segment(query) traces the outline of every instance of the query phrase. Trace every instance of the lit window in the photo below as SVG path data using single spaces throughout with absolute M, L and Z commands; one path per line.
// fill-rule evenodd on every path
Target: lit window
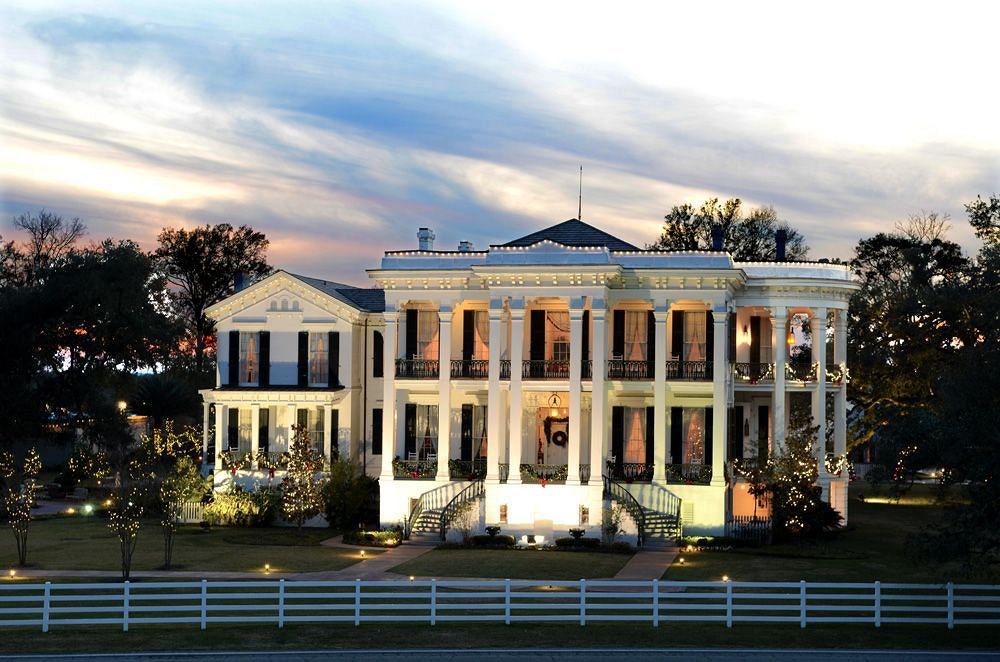
M 683 464 L 704 464 L 706 460 L 705 455 L 705 410 L 701 408 L 684 408 L 682 416 Z
M 309 384 L 312 386 L 326 386 L 328 383 L 328 338 L 326 333 L 309 333 Z
M 624 342 L 625 360 L 634 361 L 644 361 L 648 360 L 647 347 L 648 311 L 625 311 L 625 335 Z
M 437 311 L 419 311 L 417 317 L 417 358 L 429 360 L 437 360 L 439 357 L 438 341 L 439 335 L 439 317 Z
M 646 408 L 625 407 L 624 417 L 626 433 L 624 451 L 624 463 L 629 464 L 640 464 L 646 462 Z
M 473 345 L 472 359 L 477 360 L 488 360 L 489 316 L 488 311 L 474 311 L 474 318 Z
M 569 314 L 565 311 L 548 311 L 546 315 L 546 341 L 547 361 L 569 362 Z
M 706 312 L 685 312 L 684 317 L 684 350 L 683 361 L 706 361 L 707 348 L 706 343 Z
M 259 332 L 240 332 L 240 385 L 257 385 L 259 380 L 259 360 L 260 338 Z

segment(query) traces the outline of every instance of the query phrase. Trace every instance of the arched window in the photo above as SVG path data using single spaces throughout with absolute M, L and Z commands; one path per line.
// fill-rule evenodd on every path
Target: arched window
M 373 377 L 378 378 L 383 377 L 383 337 L 382 333 L 378 331 L 373 331 L 373 349 L 372 353 L 373 367 Z

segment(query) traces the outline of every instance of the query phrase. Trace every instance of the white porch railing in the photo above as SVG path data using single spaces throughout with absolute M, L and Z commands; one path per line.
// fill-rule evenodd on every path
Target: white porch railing
M 0 627 L 40 627 L 44 633 L 54 626 L 120 625 L 124 631 L 135 625 L 172 623 L 185 624 L 253 623 L 342 622 L 358 624 L 370 622 L 422 622 L 434 625 L 440 622 L 577 622 L 581 625 L 600 621 L 642 621 L 656 626 L 671 621 L 719 622 L 731 627 L 734 623 L 769 622 L 798 624 L 833 623 L 869 624 L 878 627 L 885 623 L 918 623 L 947 625 L 1000 624 L 1000 585 L 942 584 L 767 582 L 585 581 L 492 580 L 348 581 L 201 581 L 190 582 L 25 584 L 15 582 L 0 586 Z

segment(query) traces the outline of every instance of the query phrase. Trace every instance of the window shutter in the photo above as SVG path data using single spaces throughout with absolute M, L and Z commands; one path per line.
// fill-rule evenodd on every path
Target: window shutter
M 328 435 L 331 441 L 330 445 L 331 459 L 339 457 L 339 409 L 331 409 L 331 423 L 330 430 L 323 431 Z
M 296 424 L 300 427 L 304 428 L 308 431 L 308 409 L 300 408 L 296 410 Z
M 463 315 L 462 342 L 462 357 L 463 361 L 472 361 L 474 350 L 475 314 L 474 310 L 464 310 Z
M 742 460 L 744 443 L 743 430 L 744 419 L 742 406 L 736 405 L 730 411 L 730 421 L 728 447 L 729 449 L 729 459 L 733 459 Z
M 648 375 L 651 379 L 654 375 L 656 357 L 655 322 L 655 316 L 653 311 L 648 311 L 647 316 L 647 359 L 649 366 Z
M 473 404 L 463 404 L 461 410 L 461 453 L 460 457 L 462 461 L 472 461 Z
M 768 440 L 769 424 L 769 405 L 763 405 L 758 407 L 758 458 L 765 458 L 769 456 Z
M 417 354 L 418 324 L 418 311 L 414 309 L 406 309 L 405 338 L 405 354 L 403 358 L 407 359 L 411 359 Z
M 260 339 L 259 364 L 260 362 L 258 384 L 262 387 L 267 387 L 270 383 L 270 331 L 261 331 L 259 335 Z
M 382 378 L 384 375 L 383 365 L 384 361 L 384 343 L 383 334 L 378 331 L 373 331 L 373 354 L 372 352 L 373 361 L 372 372 L 373 378 Z
M 704 463 L 707 465 L 712 465 L 713 451 L 713 411 L 712 407 L 705 407 L 705 418 L 704 433 L 705 437 L 704 441 L 705 455 Z
M 624 347 L 625 325 L 625 310 L 613 310 L 612 337 L 612 356 L 620 358 L 624 357 L 625 350 Z
M 646 423 L 645 446 L 645 463 L 651 466 L 654 462 L 654 458 L 653 454 L 654 448 L 655 412 L 655 407 L 646 407 Z
M 589 310 L 584 310 L 582 320 L 582 340 L 581 357 L 583 362 L 590 360 L 590 320 L 591 318 Z
M 533 361 L 540 361 L 545 359 L 545 327 L 546 315 L 544 310 L 532 310 L 530 313 L 530 335 L 529 358 Z M 516 370 L 516 367 L 511 368 Z
M 681 407 L 671 407 L 670 435 L 671 443 L 670 459 L 672 464 L 681 464 L 683 460 L 683 410 Z
M 411 453 L 416 453 L 416 404 L 410 403 L 406 403 L 404 408 L 405 412 L 404 447 L 404 459 L 408 459 Z
M 228 336 L 229 340 L 228 355 L 228 386 L 239 386 L 239 364 L 240 336 L 239 331 L 234 330 L 229 332 Z
M 382 438 L 383 410 L 380 408 L 374 408 L 372 411 L 372 418 L 371 451 L 372 455 L 380 455 L 383 453 L 382 446 Z
M 624 448 L 624 407 L 618 406 L 612 406 L 612 454 L 614 457 L 614 466 L 619 467 L 623 464 Z
M 234 451 L 238 450 L 239 446 L 239 410 L 236 408 L 230 408 L 228 412 L 228 446 L 229 450 Z
M 750 317 L 750 354 L 749 359 L 750 363 L 756 364 L 760 364 L 760 338 L 761 318 L 757 316 Z
M 328 333 L 328 386 L 332 388 L 340 385 L 339 374 L 340 352 L 340 333 L 332 330 Z
M 671 353 L 675 360 L 682 360 L 683 356 L 684 334 L 684 311 L 675 309 L 672 313 L 672 332 Z
M 710 362 L 714 361 L 714 351 L 715 347 L 714 338 L 714 331 L 713 314 L 711 311 L 707 311 L 705 315 L 706 323 L 706 361 Z
M 269 427 L 270 411 L 268 407 L 261 407 L 259 411 L 259 426 L 258 447 L 259 451 L 266 454 L 269 450 Z
M 737 354 L 737 336 L 736 332 L 737 320 L 736 312 L 731 312 L 728 317 L 728 336 L 729 340 L 728 355 L 728 362 L 735 362 Z
M 309 335 L 307 331 L 299 331 L 298 336 L 297 379 L 298 386 L 305 387 L 308 385 L 308 349 Z

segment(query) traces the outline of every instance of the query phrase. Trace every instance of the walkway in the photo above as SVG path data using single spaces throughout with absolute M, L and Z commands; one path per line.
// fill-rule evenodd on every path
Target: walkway
M 365 559 L 356 564 L 340 570 L 300 573 L 292 575 L 293 579 L 326 581 L 349 580 L 359 579 L 366 580 L 378 580 L 399 579 L 398 575 L 386 572 L 391 568 L 416 558 L 434 549 L 434 545 L 415 544 L 406 542 L 397 547 L 387 549 L 383 552 Z M 340 546 L 339 544 L 328 541 L 323 541 L 326 546 Z
M 670 547 L 662 550 L 646 550 L 638 551 L 612 579 L 618 580 L 647 581 L 660 578 L 671 564 L 678 553 L 678 548 Z

